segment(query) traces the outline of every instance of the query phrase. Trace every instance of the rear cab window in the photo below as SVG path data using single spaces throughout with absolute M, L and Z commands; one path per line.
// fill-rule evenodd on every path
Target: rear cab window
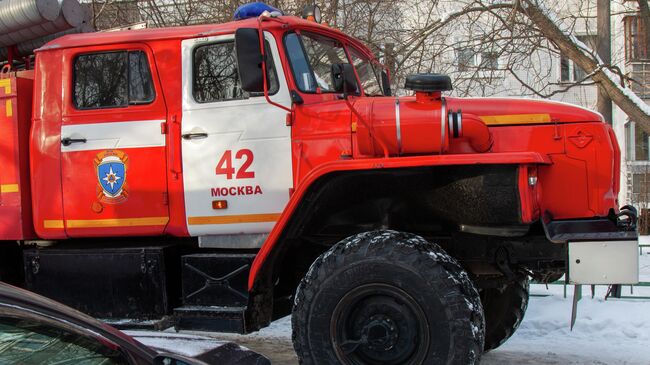
M 140 50 L 132 51 L 113 51 L 98 53 L 81 54 L 74 59 L 73 68 L 73 103 L 76 109 L 124 108 L 133 105 L 150 104 L 155 98 L 155 94 L 152 77 L 146 54 Z

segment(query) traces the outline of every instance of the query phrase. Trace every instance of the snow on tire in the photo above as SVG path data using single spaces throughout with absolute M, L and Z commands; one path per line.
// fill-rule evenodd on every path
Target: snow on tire
M 302 364 L 479 364 L 484 344 L 484 317 L 479 294 L 468 275 L 456 261 L 437 245 L 412 234 L 393 231 L 373 231 L 355 235 L 342 241 L 320 256 L 313 264 L 297 289 L 293 310 L 292 321 L 294 347 Z

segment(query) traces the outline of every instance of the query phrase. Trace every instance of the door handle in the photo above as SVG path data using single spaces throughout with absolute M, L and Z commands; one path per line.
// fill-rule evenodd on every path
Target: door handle
M 202 132 L 196 132 L 192 133 L 188 133 L 182 134 L 182 138 L 186 140 L 201 139 L 203 139 L 208 137 L 208 133 Z
M 69 146 L 74 143 L 86 143 L 88 139 L 84 138 L 72 138 L 66 137 L 62 139 L 61 140 L 61 144 L 64 146 Z

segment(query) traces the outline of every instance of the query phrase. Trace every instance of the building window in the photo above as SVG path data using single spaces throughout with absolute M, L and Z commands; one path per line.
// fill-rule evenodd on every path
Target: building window
M 645 22 L 640 16 L 628 16 L 623 19 L 625 36 L 625 54 L 627 62 L 645 60 L 649 59 L 649 55 L 648 51 L 650 48 L 650 39 L 646 39 Z
M 632 175 L 632 189 L 633 199 L 635 203 L 647 202 L 650 194 L 650 175 L 647 173 L 636 173 Z
M 649 160 L 649 135 L 638 125 L 640 124 L 635 123 L 635 139 L 634 137 L 635 143 L 635 156 L 634 160 L 639 161 L 645 161 Z
M 625 125 L 625 150 L 626 160 L 631 162 L 634 158 L 634 146 L 633 142 L 634 138 L 634 123 L 628 121 Z
M 568 56 L 561 54 L 560 57 L 560 82 L 579 82 L 583 80 L 587 77 L 588 73 L 570 60 Z M 597 36 L 593 35 L 583 35 L 581 36 L 577 36 L 576 38 L 581 41 L 591 49 L 595 51 L 597 47 Z
M 478 71 L 494 71 L 499 69 L 499 53 L 492 51 L 476 51 L 470 47 L 464 47 L 456 50 L 456 59 L 459 73 L 473 70 Z
M 632 122 L 628 122 L 625 126 L 626 159 L 629 161 L 650 161 L 650 135 L 646 132 L 636 123 Z
M 155 94 L 151 74 L 146 55 L 143 51 L 119 51 L 113 52 L 98 53 L 81 55 L 75 58 L 73 69 L 74 75 L 74 88 L 73 101 L 75 106 L 80 109 L 90 109 L 124 107 L 130 105 L 145 104 L 153 101 Z
M 458 71 L 463 72 L 468 71 L 476 67 L 476 60 L 474 49 L 467 47 L 457 50 Z
M 498 70 L 499 68 L 499 63 L 498 61 L 499 57 L 498 53 L 494 52 L 483 52 L 480 54 L 481 58 L 480 63 L 481 69 L 490 70 Z

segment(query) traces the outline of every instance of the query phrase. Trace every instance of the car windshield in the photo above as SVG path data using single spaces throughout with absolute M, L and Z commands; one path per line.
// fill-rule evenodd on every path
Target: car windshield
M 303 32 L 300 35 L 293 33 L 288 34 L 285 40 L 285 45 L 291 64 L 295 80 L 300 91 L 307 92 L 335 92 L 334 82 L 331 76 L 331 65 L 349 62 L 342 44 L 334 39 L 311 33 Z
M 99 342 L 86 337 L 57 328 L 23 319 L 9 318 L 0 318 L 0 362 L 10 364 L 39 365 L 47 365 L 51 364 L 64 365 L 128 365 L 127 361 L 119 351 L 105 346 Z

